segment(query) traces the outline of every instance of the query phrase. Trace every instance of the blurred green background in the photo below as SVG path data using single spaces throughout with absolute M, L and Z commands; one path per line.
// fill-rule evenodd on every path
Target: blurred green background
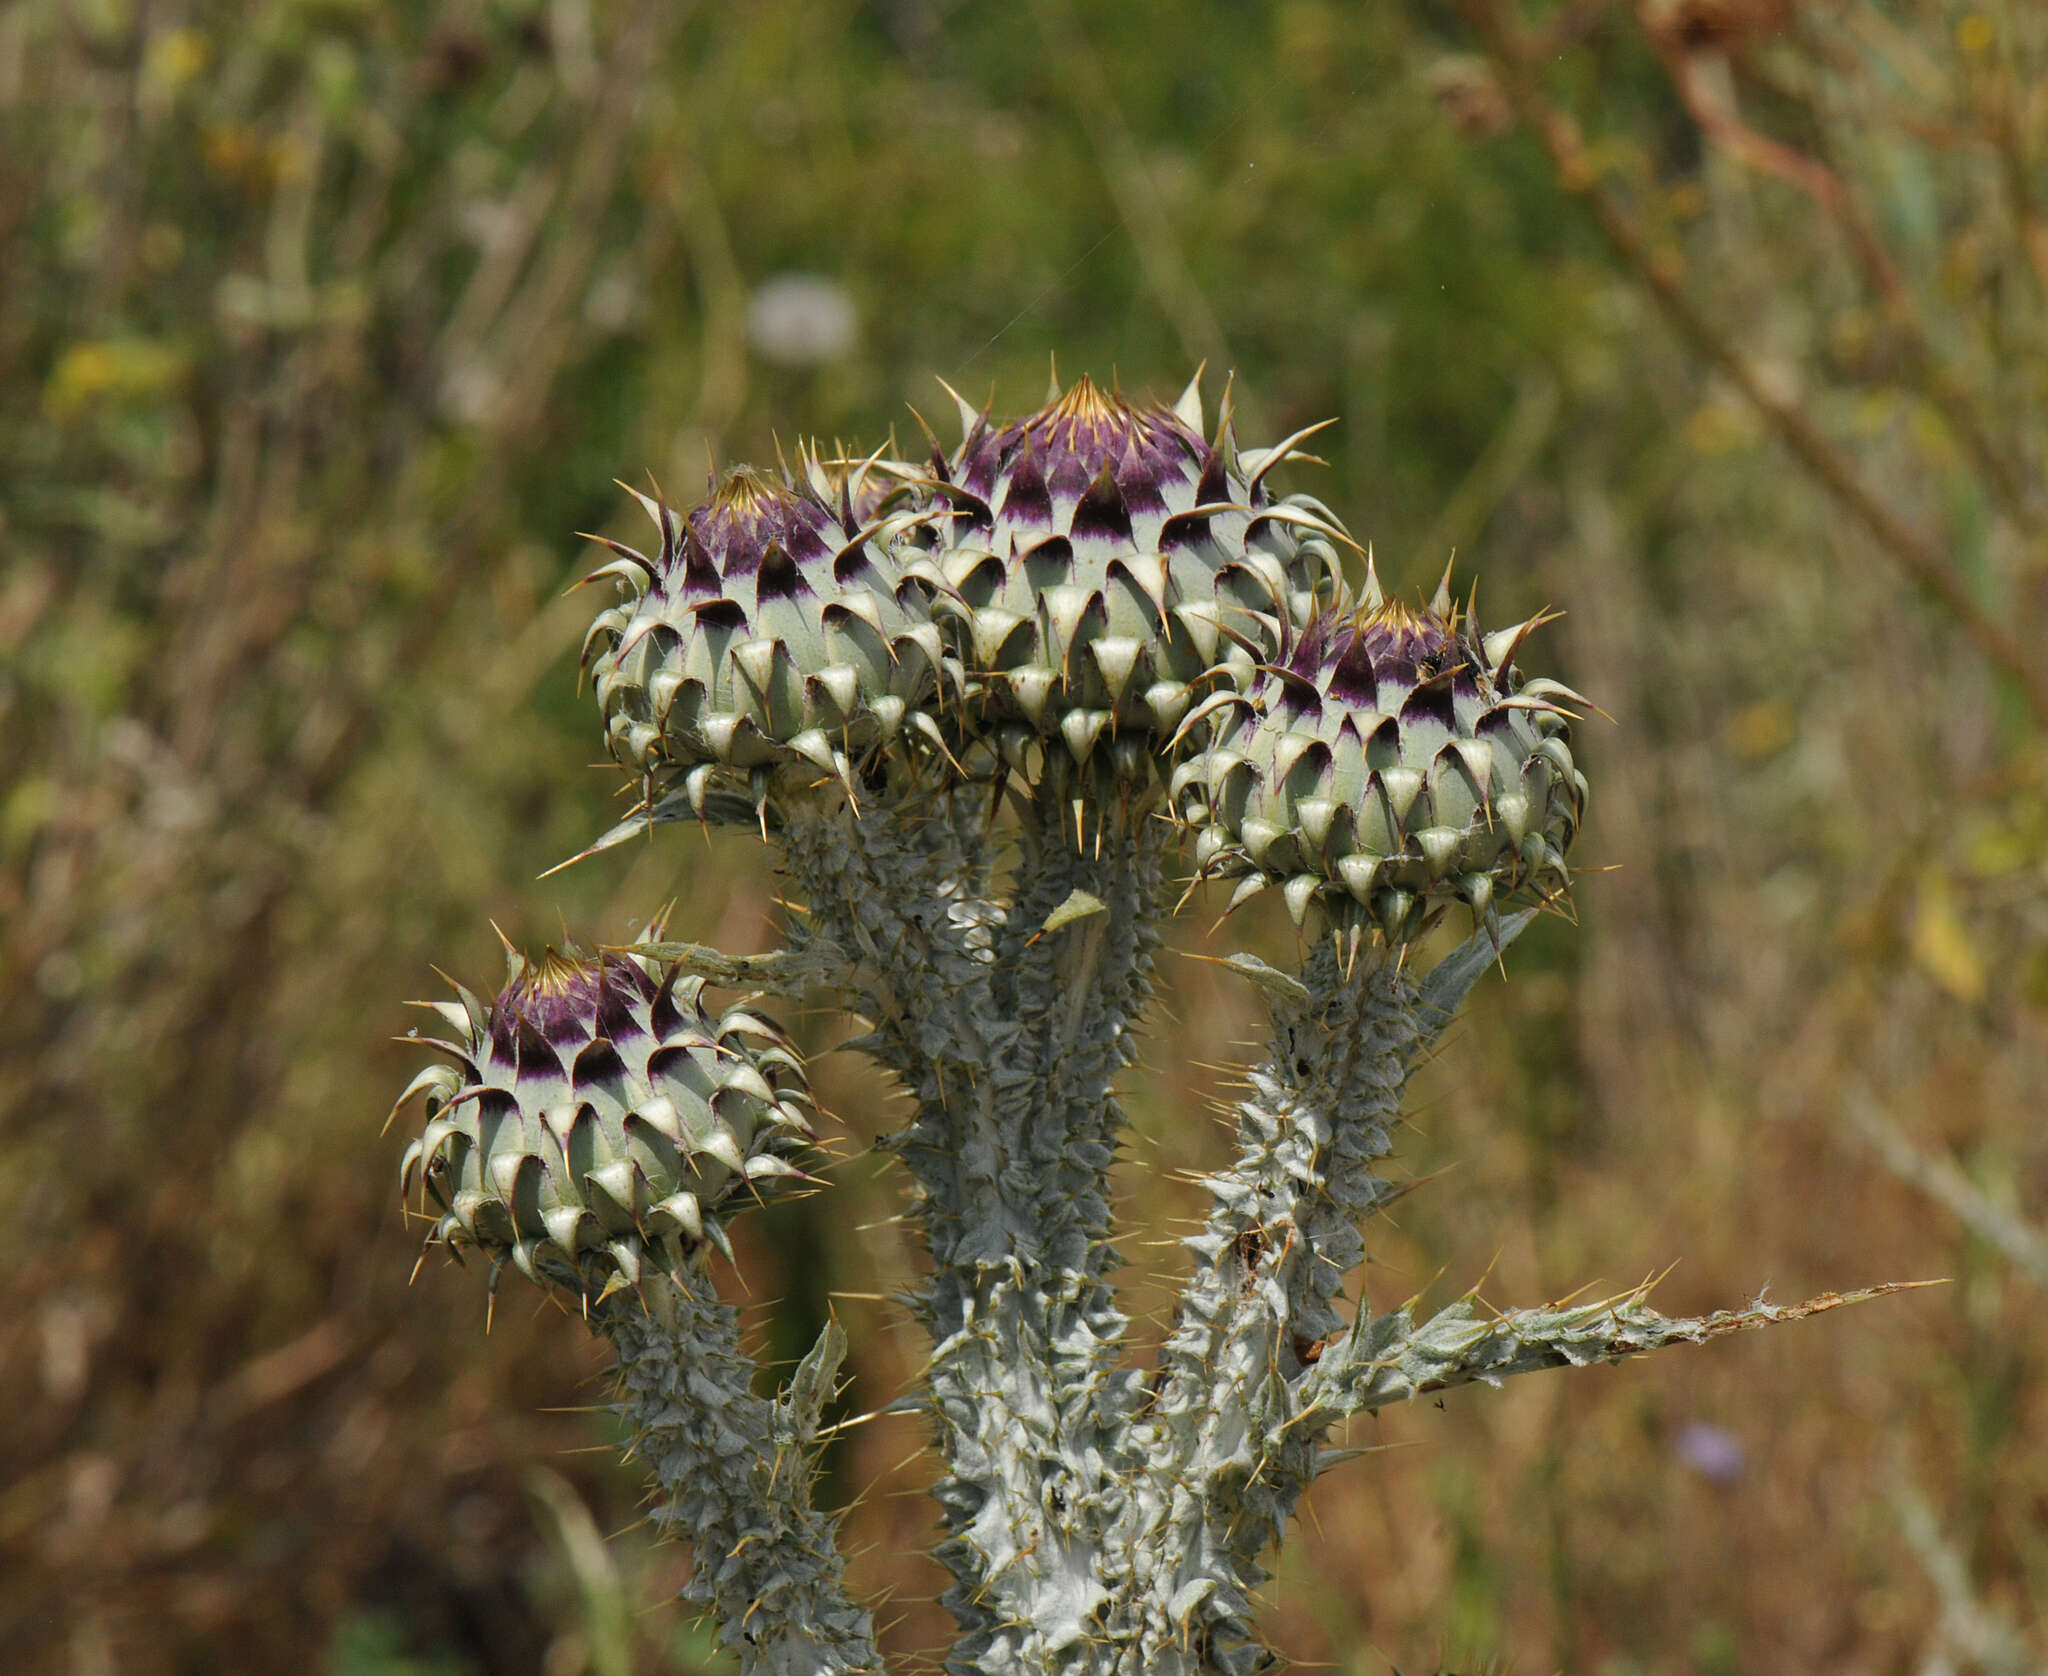
M 1171 400 L 1197 362 L 1233 370 L 1248 443 L 1336 414 L 1325 470 L 1296 469 L 1407 587 L 1433 581 L 1454 548 L 1492 620 L 1560 605 L 1534 657 L 1603 705 L 1578 746 L 1595 788 L 1577 914 L 1523 940 L 1425 1076 L 1402 1165 L 1433 1180 L 1374 1232 L 1365 1289 L 1381 1307 L 1433 1285 L 1518 1304 L 1660 1271 L 1669 1312 L 1924 1276 L 1953 1285 L 1619 1370 L 1462 1392 L 1353 1430 L 1374 1453 L 1323 1480 L 1267 1594 L 1277 1645 L 1343 1671 L 1882 1672 L 2038 1669 L 2048 1600 L 2048 1146 L 2041 1118 L 2048 993 L 2048 506 L 2042 479 L 2048 354 L 2048 14 L 2027 0 L 1703 0 L 1222 4 L 801 0 L 691 6 L 576 0 L 14 0 L 0 8 L 0 1425 L 0 1667 L 20 1672 L 511 1676 L 730 1668 L 664 1599 L 687 1561 L 637 1527 L 639 1480 L 611 1456 L 600 1357 L 578 1325 L 508 1289 L 488 1340 L 476 1279 L 414 1261 L 381 1116 L 412 1067 L 403 999 L 499 969 L 494 935 L 620 937 L 672 895 L 678 933 L 756 949 L 774 938 L 776 885 L 755 844 L 683 833 L 535 882 L 607 822 L 615 787 L 577 681 L 579 529 L 642 538 L 614 475 L 693 495 L 704 471 L 813 434 L 876 446 L 918 406 L 952 440 L 944 378 L 1020 412 L 1058 366 Z M 844 1136 L 832 1191 L 750 1220 L 740 1266 L 764 1357 L 792 1356 L 833 1301 L 853 1331 L 849 1415 L 897 1396 L 924 1353 L 891 1293 L 915 1272 L 893 1176 L 863 1147 L 893 1116 L 822 1017 L 798 1021 Z M 1255 1036 L 1252 999 L 1198 960 L 1168 958 L 1122 1191 L 1140 1333 L 1157 1334 L 1195 1169 L 1224 1157 L 1217 1044 Z M 892 1417 L 848 1429 L 828 1459 L 855 1565 L 907 1670 L 945 1646 L 919 1425 Z M 1232 922 L 1274 960 L 1292 953 L 1284 920 Z M 1224 947 L 1191 911 L 1179 947 Z

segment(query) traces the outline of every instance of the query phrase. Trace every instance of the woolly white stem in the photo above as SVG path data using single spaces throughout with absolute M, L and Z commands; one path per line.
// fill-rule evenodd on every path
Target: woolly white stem
M 1298 981 L 1261 967 L 1274 1024 L 1269 1057 L 1251 1076 L 1252 1093 L 1239 1107 L 1239 1154 L 1232 1166 L 1207 1181 L 1215 1205 L 1201 1233 L 1186 1242 L 1196 1260 L 1155 1378 L 1157 1394 L 1133 1441 L 1144 1467 L 1125 1526 L 1111 1535 L 1130 1579 L 1117 1604 L 1117 1634 L 1128 1643 L 1127 1671 L 1249 1673 L 1273 1662 L 1250 1626 L 1250 1594 L 1265 1577 L 1258 1556 L 1278 1537 L 1317 1468 L 1319 1435 L 1337 1415 L 1316 1405 L 1307 1375 L 1341 1320 L 1334 1306 L 1346 1276 L 1364 1254 L 1357 1223 L 1392 1191 L 1372 1168 L 1388 1151 L 1410 1068 L 1438 1035 L 1498 945 L 1478 936 L 1420 985 L 1397 964 L 1365 954 L 1352 961 L 1334 941 L 1317 946 Z
M 961 823 L 958 804 L 871 811 L 856 821 L 798 811 L 785 824 L 788 863 L 810 899 L 812 936 L 832 942 L 857 967 L 856 986 L 877 1029 L 860 1044 L 898 1074 L 918 1102 L 914 1121 L 892 1142 L 921 1186 L 920 1215 L 936 1270 L 921 1304 L 932 1335 L 931 1405 L 949 1471 L 936 1488 L 950 1534 L 939 1555 L 958 1580 L 944 1598 L 966 1631 L 949 1662 L 955 1671 L 1036 1672 L 1074 1661 L 1095 1638 L 1105 1586 L 1093 1535 L 1117 1513 L 1120 1423 L 1136 1388 L 1115 1366 L 1124 1322 L 1103 1279 L 1112 1262 L 1106 1180 L 1121 1117 L 1108 1090 L 1130 1055 L 1129 1029 L 1144 1000 L 1161 903 L 1157 841 L 1142 822 L 1104 823 L 1084 847 L 1069 841 L 1054 800 L 1041 794 L 1024 826 L 1016 899 L 1006 907 L 987 896 L 986 833 Z
M 771 1402 L 752 1393 L 754 1365 L 739 1345 L 737 1312 L 718 1302 L 701 1263 L 674 1279 L 650 1275 L 635 1294 L 618 1293 L 593 1318 L 617 1350 L 621 1412 L 631 1430 L 633 1451 L 651 1470 L 660 1494 L 652 1516 L 657 1526 L 692 1543 L 696 1565 L 682 1598 L 709 1610 L 746 1676 L 825 1676 L 829 1673 L 882 1671 L 869 1613 L 847 1599 L 833 1521 L 812 1507 L 813 1455 L 821 1408 L 829 1398 L 846 1342 L 836 1323 L 828 1327 L 781 1397 Z
M 1582 1304 L 1549 1304 L 1494 1314 L 1469 1294 L 1418 1325 L 1414 1304 L 1370 1320 L 1362 1313 L 1353 1330 L 1331 1343 L 1313 1370 L 1306 1401 L 1320 1416 L 1341 1417 L 1475 1382 L 1497 1385 L 1510 1376 L 1548 1369 L 1614 1363 L 1676 1344 L 1700 1344 L 1734 1333 L 1800 1319 L 1909 1288 L 1893 1283 L 1846 1294 L 1826 1294 L 1789 1307 L 1763 1303 L 1697 1318 L 1667 1318 L 1646 1305 L 1647 1286 L 1615 1298 Z

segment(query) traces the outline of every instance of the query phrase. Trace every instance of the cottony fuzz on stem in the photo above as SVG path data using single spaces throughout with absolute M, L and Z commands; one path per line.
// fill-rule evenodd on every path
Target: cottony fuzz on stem
M 1487 1316 L 1472 1299 L 1374 1317 L 1342 1296 L 1364 1249 L 1409 1071 L 1533 914 L 1563 902 L 1589 791 L 1570 744 L 1584 699 L 1519 667 L 1535 618 L 1488 634 L 1445 583 L 1425 606 L 1388 599 L 1368 562 L 1354 591 L 1340 554 L 1357 545 L 1326 506 L 1271 486 L 1309 431 L 1263 449 L 1238 446 L 1228 392 L 1210 425 L 1196 380 L 1173 406 L 1138 407 L 1086 380 L 1007 423 L 961 402 L 962 442 L 919 459 L 799 457 L 795 471 L 731 470 L 689 511 L 640 495 L 660 538 L 652 556 L 621 545 L 591 580 L 618 588 L 584 641 L 606 741 L 638 801 L 586 854 L 685 819 L 757 829 L 805 905 L 782 952 L 745 961 L 651 934 L 629 950 L 517 956 L 499 994 L 433 1004 L 453 1034 L 405 1092 L 426 1119 L 400 1169 L 438 1244 L 566 1295 L 617 1351 L 623 1410 L 657 1490 L 656 1523 L 696 1545 L 689 1600 L 709 1611 L 746 1672 L 879 1670 L 871 1617 L 846 1595 L 833 1521 L 811 1504 L 817 1419 L 846 1347 L 836 1324 L 771 1401 L 711 1286 L 732 1216 L 806 1175 L 813 1113 L 799 1054 L 748 994 L 711 1008 L 711 986 L 832 994 L 871 1027 L 854 1042 L 900 1083 L 912 1116 L 886 1143 L 909 1173 L 932 1270 L 916 1305 L 933 1342 L 924 1395 L 938 1451 L 956 1673 L 1246 1674 L 1278 1664 L 1252 1624 L 1251 1596 L 1307 1485 L 1337 1458 L 1322 1442 L 1337 1419 L 1464 1382 L 1624 1357 L 1846 1302 L 1673 1321 L 1628 1298 Z M 1235 878 L 1231 907 L 1274 884 L 1310 938 L 1298 973 L 1232 956 L 1272 1012 L 1270 1046 L 1238 1108 L 1236 1156 L 1215 1174 L 1174 1321 L 1148 1374 L 1116 1302 L 1108 1177 L 1125 1121 L 1119 1100 L 1164 923 L 1186 897 L 1168 876 Z M 1447 910 L 1470 916 L 1471 940 L 1428 967 L 1422 939 Z

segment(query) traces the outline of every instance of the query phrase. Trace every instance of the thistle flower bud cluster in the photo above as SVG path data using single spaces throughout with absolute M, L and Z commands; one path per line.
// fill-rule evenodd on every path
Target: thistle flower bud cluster
M 1588 790 L 1571 748 L 1578 695 L 1517 665 L 1536 618 L 1490 634 L 1444 585 L 1426 606 L 1394 601 L 1329 508 L 1271 485 L 1313 432 L 1241 449 L 1228 400 L 1208 426 L 1197 379 L 1173 406 L 1138 407 L 1086 380 L 1009 422 L 960 402 L 962 441 L 921 461 L 799 452 L 796 470 L 730 469 L 688 510 L 639 494 L 659 537 L 651 556 L 617 543 L 591 581 L 617 584 L 583 645 L 606 750 L 628 773 L 637 804 L 591 851 L 683 818 L 757 825 L 803 904 L 783 951 L 745 961 L 651 935 L 630 949 L 517 957 L 497 997 L 435 1004 L 453 1035 L 407 1090 L 426 1118 L 400 1169 L 437 1242 L 574 1298 L 618 1351 L 623 1412 L 660 1488 L 655 1519 L 698 1545 L 690 1598 L 713 1612 L 745 1671 L 879 1670 L 871 1617 L 847 1597 L 831 1520 L 812 1507 L 809 1455 L 846 1341 L 831 1327 L 779 1397 L 765 1398 L 708 1268 L 736 1212 L 805 1173 L 814 1120 L 799 1055 L 748 993 L 716 1010 L 708 986 L 837 996 L 872 1028 L 854 1041 L 902 1085 L 911 1117 L 887 1142 L 910 1174 L 931 1268 L 915 1307 L 934 1340 L 926 1383 L 958 1639 L 952 1672 L 1252 1673 L 1276 1663 L 1249 1620 L 1266 1553 L 1329 1456 L 1318 1442 L 1338 1419 L 1431 1389 L 1715 1336 L 1787 1311 L 1667 1322 L 1639 1296 L 1478 1319 L 1469 1299 L 1429 1317 L 1339 1307 L 1377 1209 L 1407 1073 L 1533 912 L 1563 899 Z M 1237 1156 L 1215 1175 L 1172 1327 L 1141 1377 L 1114 1293 L 1110 1169 L 1173 876 L 1235 878 L 1232 907 L 1274 884 L 1310 938 L 1297 973 L 1234 957 L 1273 1015 L 1272 1050 L 1237 1108 Z M 1423 938 L 1459 904 L 1475 925 L 1468 943 L 1428 965 Z
M 1006 425 L 960 401 L 963 439 L 949 455 L 935 443 L 923 466 L 877 456 L 827 462 L 813 449 L 776 475 L 734 467 L 688 515 L 635 491 L 661 537 L 653 557 L 604 539 L 614 557 L 585 580 L 615 582 L 627 596 L 597 615 L 583 646 L 611 754 L 638 778 L 642 812 L 609 835 L 614 842 L 660 819 L 746 810 L 765 827 L 772 812 L 837 788 L 858 802 L 862 781 L 1057 777 L 1131 797 L 1159 782 L 1168 740 L 1193 706 L 1216 690 L 1246 688 L 1294 625 L 1341 602 L 1344 530 L 1327 508 L 1306 496 L 1276 497 L 1268 478 L 1313 430 L 1264 449 L 1238 449 L 1227 395 L 1213 435 L 1205 437 L 1198 381 L 1171 407 L 1138 407 L 1083 378 L 1036 413 Z

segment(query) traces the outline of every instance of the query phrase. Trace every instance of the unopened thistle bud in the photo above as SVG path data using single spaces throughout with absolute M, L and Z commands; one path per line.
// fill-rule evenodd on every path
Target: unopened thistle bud
M 529 962 L 515 953 L 509 980 L 489 1006 L 458 984 L 456 1001 L 429 1004 L 455 1029 L 455 1039 L 421 1038 L 452 1061 L 422 1070 L 393 1109 L 424 1095 L 425 1126 L 401 1162 L 402 1192 L 419 1191 L 434 1222 L 427 1243 L 476 1249 L 491 1261 L 493 1281 L 507 1262 L 530 1279 L 596 1301 L 639 1282 L 646 1268 L 672 1274 L 706 1241 L 730 1254 L 722 1222 L 773 1185 L 803 1173 L 789 1160 L 813 1134 L 807 1086 L 796 1054 L 775 1025 L 740 1005 L 713 1017 L 702 1005 L 703 984 L 628 953 L 572 951 Z
M 895 511 L 872 487 L 888 480 L 829 467 L 807 454 L 801 480 L 734 467 L 687 516 L 659 500 L 636 495 L 661 533 L 656 557 L 607 541 L 617 557 L 587 580 L 612 577 L 633 595 L 598 615 L 583 646 L 613 757 L 645 781 L 649 798 L 680 789 L 701 814 L 708 794 L 724 783 L 763 807 L 771 797 L 834 781 L 849 790 L 874 753 L 902 743 L 940 742 L 934 715 L 958 683 L 922 585 L 907 579 L 888 551 L 887 535 L 910 511 Z
M 1317 901 L 1340 923 L 1372 926 L 1393 944 L 1413 938 L 1434 907 L 1461 900 L 1479 921 L 1510 903 L 1554 900 L 1569 888 L 1566 858 L 1583 816 L 1588 786 L 1570 754 L 1568 706 L 1586 702 L 1555 681 L 1523 679 L 1512 660 L 1536 619 L 1482 636 L 1444 589 L 1421 611 L 1384 599 L 1371 572 L 1362 602 L 1313 619 L 1246 691 L 1218 693 L 1191 713 L 1182 733 L 1195 747 L 1173 774 L 1172 791 L 1182 818 L 1197 834 L 1196 858 L 1207 874 L 1244 875 L 1232 904 L 1279 882 L 1297 924 Z
M 1226 401 L 1215 440 L 1205 440 L 1198 383 L 1173 407 L 1137 408 L 1084 378 L 1037 412 L 1000 427 L 962 401 L 963 441 L 949 457 L 934 447 L 924 487 L 941 504 L 933 516 L 905 529 L 900 551 L 923 549 L 935 603 L 970 682 L 982 689 L 979 713 L 1010 766 L 1035 778 L 1026 760 L 1041 745 L 1057 760 L 1087 765 L 1099 748 L 1115 759 L 1115 777 L 1150 779 L 1155 754 L 1196 701 L 1220 684 L 1242 686 L 1278 647 L 1284 624 L 1302 621 L 1335 593 L 1341 532 L 1329 511 L 1303 497 L 1276 500 L 1265 479 L 1301 436 L 1267 450 L 1237 450 Z

